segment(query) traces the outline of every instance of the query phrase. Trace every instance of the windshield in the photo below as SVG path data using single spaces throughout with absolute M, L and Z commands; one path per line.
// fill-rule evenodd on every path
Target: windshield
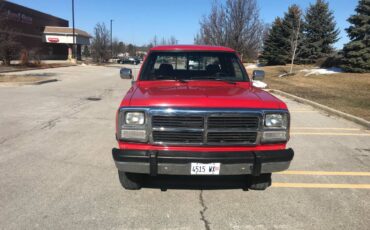
M 249 81 L 247 75 L 238 58 L 234 53 L 218 52 L 152 52 L 146 62 L 143 72 L 140 77 L 141 80 L 214 80 L 237 81 Z

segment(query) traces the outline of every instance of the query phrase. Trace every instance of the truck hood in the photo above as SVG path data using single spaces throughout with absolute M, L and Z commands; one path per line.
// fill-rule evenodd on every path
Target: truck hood
M 278 99 L 267 92 L 251 86 L 250 82 L 239 82 L 235 84 L 231 84 L 226 82 L 212 81 L 190 81 L 186 83 L 171 81 L 141 81 L 143 82 L 138 82 L 132 87 L 122 103 L 121 106 L 150 107 L 186 107 L 190 108 L 194 107 L 203 108 L 234 108 L 281 109 L 286 109 L 286 105 Z

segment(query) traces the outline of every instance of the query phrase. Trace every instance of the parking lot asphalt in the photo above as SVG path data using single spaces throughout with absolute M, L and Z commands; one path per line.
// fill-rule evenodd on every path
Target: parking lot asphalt
M 370 132 L 355 124 L 285 98 L 281 98 L 288 104 L 292 118 L 291 140 L 288 145 L 295 149 L 295 156 L 289 171 L 273 175 L 273 185 L 265 191 L 242 191 L 243 177 L 199 177 L 195 178 L 181 177 L 162 177 L 152 181 L 139 191 L 124 191 L 119 183 L 116 169 L 111 156 L 111 148 L 117 146 L 114 135 L 115 113 L 120 101 L 130 86 L 130 80 L 120 80 L 118 64 L 106 67 L 92 66 L 81 66 L 32 71 L 26 73 L 40 74 L 47 73 L 57 78 L 58 82 L 35 86 L 0 87 L 0 229 L 370 229 Z M 132 66 L 136 75 L 139 66 Z M 159 188 L 168 188 L 164 192 Z

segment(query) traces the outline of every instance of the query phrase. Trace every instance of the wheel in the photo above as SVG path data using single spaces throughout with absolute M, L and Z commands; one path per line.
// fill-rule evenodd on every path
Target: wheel
M 271 186 L 271 173 L 267 173 L 269 174 L 262 174 L 259 176 L 251 176 L 249 185 L 249 189 L 254 190 L 264 190 Z
M 123 187 L 124 188 L 128 190 L 137 190 L 141 189 L 142 186 L 143 176 L 142 174 L 129 173 L 121 171 L 118 171 L 119 177 L 120 182 Z

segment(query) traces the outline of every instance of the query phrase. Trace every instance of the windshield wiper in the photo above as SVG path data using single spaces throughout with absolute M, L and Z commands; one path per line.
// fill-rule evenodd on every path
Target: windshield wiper
M 235 81 L 221 78 L 208 77 L 207 80 L 221 81 L 226 83 L 233 84 L 233 85 L 237 84 Z
M 235 81 L 222 79 L 215 79 L 213 80 L 225 82 L 226 83 L 233 84 L 233 85 L 237 84 Z
M 175 80 L 180 82 L 183 83 L 187 83 L 189 82 L 183 79 L 178 79 L 176 78 Z

